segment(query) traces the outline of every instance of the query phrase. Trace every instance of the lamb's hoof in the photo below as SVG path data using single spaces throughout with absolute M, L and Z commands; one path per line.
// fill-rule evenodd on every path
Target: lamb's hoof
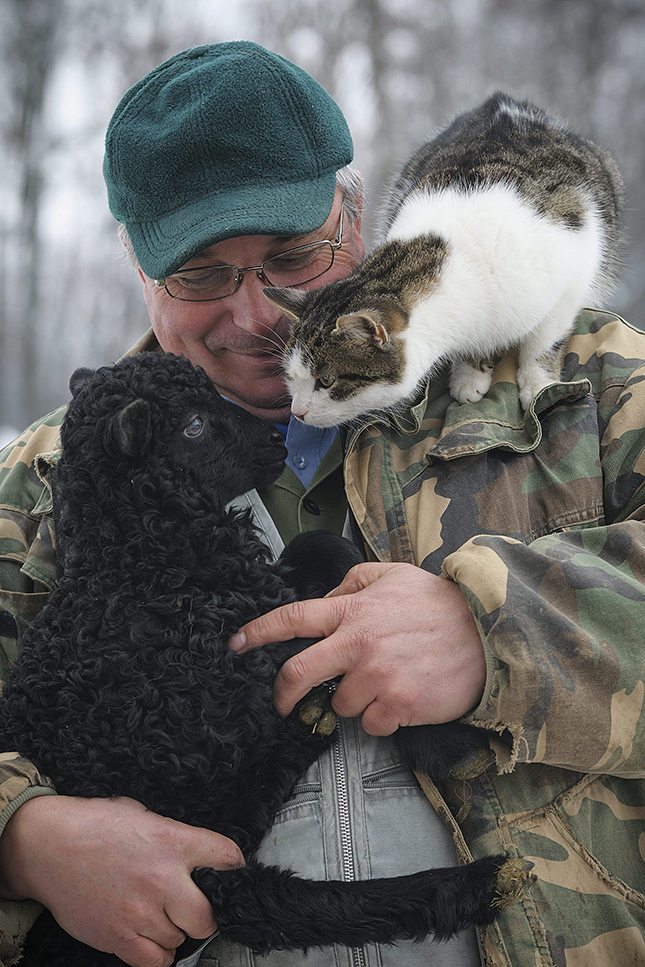
M 495 761 L 495 756 L 491 749 L 487 747 L 481 747 L 459 761 L 450 771 L 450 777 L 454 779 L 463 780 L 471 780 L 483 774 Z
M 532 862 L 520 857 L 505 861 L 498 871 L 497 878 L 496 893 L 490 904 L 494 907 L 502 909 L 508 908 L 523 899 L 531 885 L 537 880 L 537 876 L 530 872 L 534 866 Z
M 297 709 L 298 718 L 303 728 L 322 737 L 326 737 L 332 734 L 336 726 L 338 717 L 331 705 L 331 698 L 334 691 L 326 684 L 322 684 L 311 690 L 300 702 Z

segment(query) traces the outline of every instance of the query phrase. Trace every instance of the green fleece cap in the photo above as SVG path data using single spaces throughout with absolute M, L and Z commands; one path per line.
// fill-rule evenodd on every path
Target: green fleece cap
M 252 42 L 242 41 L 196 47 L 179 53 L 153 70 L 122 97 L 108 126 L 103 167 L 111 213 L 125 225 L 141 268 L 150 278 L 163 278 L 174 272 L 203 249 L 223 239 L 244 235 L 301 235 L 316 230 L 325 222 L 333 206 L 336 171 L 353 160 L 353 145 L 347 124 L 338 105 L 310 75 L 284 58 Z

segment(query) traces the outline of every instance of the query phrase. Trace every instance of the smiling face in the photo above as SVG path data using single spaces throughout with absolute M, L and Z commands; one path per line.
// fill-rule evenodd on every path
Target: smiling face
M 171 298 L 164 288 L 142 273 L 145 299 L 153 330 L 164 351 L 187 357 L 193 364 L 202 366 L 222 394 L 256 415 L 277 422 L 287 422 L 290 412 L 290 403 L 281 366 L 281 353 L 289 334 L 290 318 L 278 307 L 268 302 L 263 293 L 265 282 L 259 278 L 256 271 L 245 274 L 237 290 L 230 296 L 211 302 L 186 302 Z M 258 266 L 266 259 L 297 245 L 334 238 L 340 219 L 341 195 L 338 189 L 328 220 L 317 232 L 297 237 L 245 236 L 225 240 L 207 248 L 182 268 L 218 265 Z M 332 269 L 303 288 L 314 289 L 347 275 L 363 256 L 364 250 L 360 235 L 360 224 L 345 218 L 342 246 L 336 253 Z

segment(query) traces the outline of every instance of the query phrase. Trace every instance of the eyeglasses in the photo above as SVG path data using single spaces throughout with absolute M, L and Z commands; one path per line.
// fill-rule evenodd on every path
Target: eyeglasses
M 156 286 L 164 287 L 169 296 L 177 300 L 193 302 L 214 301 L 232 295 L 241 283 L 244 273 L 256 271 L 258 278 L 270 286 L 298 286 L 314 280 L 325 274 L 333 265 L 335 252 L 341 249 L 345 206 L 341 205 L 339 226 L 334 241 L 324 240 L 295 247 L 264 260 L 260 265 L 240 268 L 234 265 L 203 266 L 182 270 L 165 279 L 154 280 Z

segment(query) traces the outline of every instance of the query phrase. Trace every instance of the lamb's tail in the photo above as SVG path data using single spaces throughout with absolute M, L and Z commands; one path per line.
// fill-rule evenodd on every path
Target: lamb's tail
M 261 953 L 277 949 L 304 949 L 335 944 L 354 948 L 369 943 L 393 943 L 403 940 L 446 940 L 469 925 L 490 923 L 501 908 L 516 902 L 535 878 L 529 871 L 532 863 L 499 855 L 480 859 L 464 867 L 436 869 L 399 877 L 346 882 L 304 880 L 277 868 L 251 864 L 245 868 L 231 871 L 197 870 L 192 876 L 211 902 L 222 935 Z

